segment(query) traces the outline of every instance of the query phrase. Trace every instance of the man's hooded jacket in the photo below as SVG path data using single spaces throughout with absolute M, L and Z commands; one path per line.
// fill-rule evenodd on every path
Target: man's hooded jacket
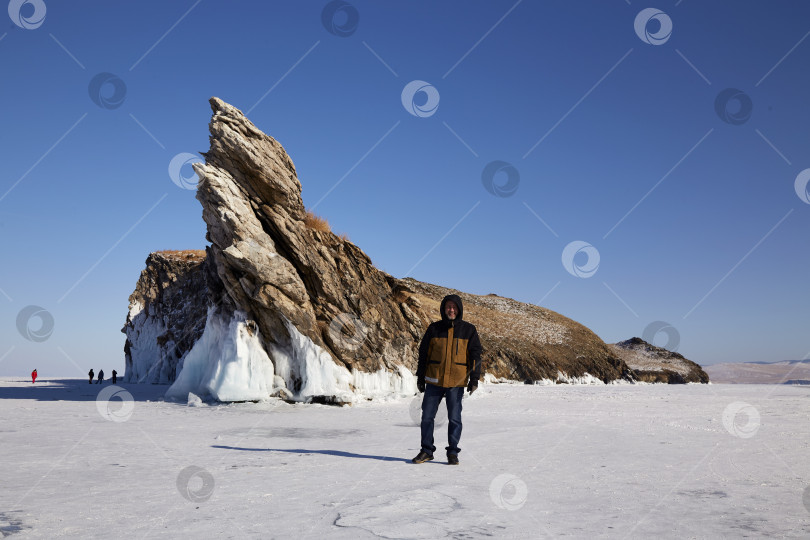
M 444 297 L 440 306 L 442 320 L 430 324 L 420 344 L 417 373 L 418 379 L 423 379 L 427 383 L 446 388 L 467 386 L 470 381 L 477 385 L 480 378 L 482 348 L 476 328 L 472 323 L 462 320 L 463 308 L 461 298 L 457 295 L 452 294 Z M 447 301 L 453 301 L 459 309 L 455 320 L 450 320 L 444 312 Z

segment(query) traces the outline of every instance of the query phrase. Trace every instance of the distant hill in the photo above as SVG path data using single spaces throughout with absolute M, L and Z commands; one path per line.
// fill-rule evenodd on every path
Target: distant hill
M 634 376 L 639 380 L 644 382 L 678 384 L 691 383 L 708 383 L 711 377 L 696 363 L 687 359 L 680 354 L 651 344 L 638 337 L 634 337 L 627 340 L 609 345 L 614 351 L 633 371 Z
M 797 384 L 810 385 L 810 360 L 790 360 L 769 363 L 765 362 L 725 363 L 703 366 L 704 371 L 709 374 L 712 382 L 735 384 Z

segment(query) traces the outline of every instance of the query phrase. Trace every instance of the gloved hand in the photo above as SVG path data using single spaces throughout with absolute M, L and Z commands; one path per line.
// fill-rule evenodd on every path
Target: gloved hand
M 468 385 L 467 389 L 470 395 L 471 394 L 477 389 L 478 385 L 478 381 L 475 381 L 471 380 Z
M 425 382 L 424 378 L 419 377 L 417 381 L 417 387 L 419 392 L 422 393 L 425 391 Z

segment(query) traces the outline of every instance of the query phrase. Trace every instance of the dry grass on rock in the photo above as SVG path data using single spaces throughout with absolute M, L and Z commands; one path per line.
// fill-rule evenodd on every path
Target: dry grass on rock
M 206 256 L 205 250 L 200 250 L 164 250 L 156 251 L 155 253 L 159 254 L 169 259 L 178 260 L 182 260 L 194 262 L 200 262 L 204 260 Z

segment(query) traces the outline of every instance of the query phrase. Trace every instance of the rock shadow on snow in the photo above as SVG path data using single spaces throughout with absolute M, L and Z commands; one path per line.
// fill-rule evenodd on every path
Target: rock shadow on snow
M 13 385 L 6 386 L 7 381 L 0 382 L 0 399 L 10 399 L 48 401 L 96 401 L 102 389 L 109 388 L 113 384 L 106 381 L 102 384 L 88 384 L 88 378 L 82 379 L 46 379 L 33 384 L 28 380 L 26 385 L 21 385 L 14 380 Z M 166 386 L 125 383 L 119 382 L 115 385 L 127 391 L 135 402 L 156 401 L 162 401 Z

